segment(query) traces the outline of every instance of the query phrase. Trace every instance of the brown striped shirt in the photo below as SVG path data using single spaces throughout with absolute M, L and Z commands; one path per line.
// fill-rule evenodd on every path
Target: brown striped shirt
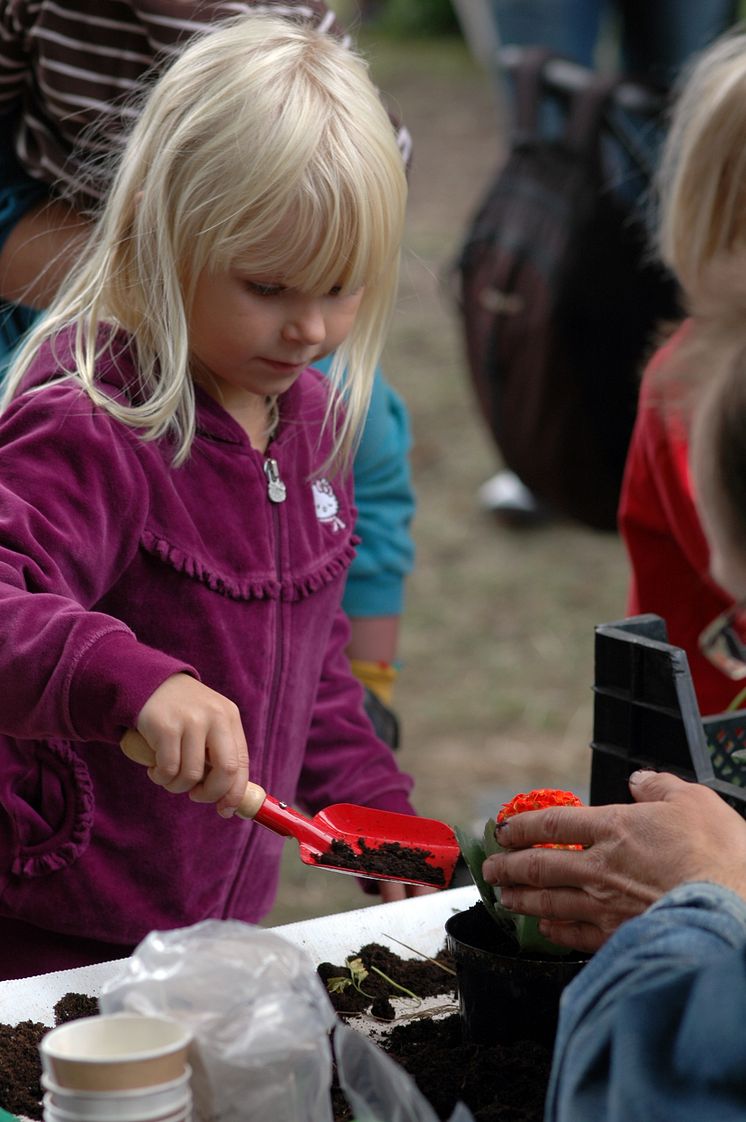
M 16 153 L 29 175 L 47 183 L 80 210 L 91 210 L 105 193 L 113 166 L 153 72 L 165 66 L 193 33 L 208 30 L 216 21 L 252 11 L 266 12 L 307 22 L 349 42 L 333 13 L 322 0 L 244 0 L 240 3 L 229 0 L 0 0 L 0 113 L 10 114 L 16 134 Z M 408 161 L 410 144 L 407 131 L 399 126 L 398 137 L 404 158 Z

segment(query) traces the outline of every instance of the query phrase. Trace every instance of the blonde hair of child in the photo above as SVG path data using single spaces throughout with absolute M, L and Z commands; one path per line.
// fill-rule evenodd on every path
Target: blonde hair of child
M 716 495 L 725 531 L 733 547 L 742 555 L 746 553 L 746 336 L 742 331 L 738 340 L 726 337 L 722 342 L 726 344 L 713 356 L 716 364 L 712 380 L 700 388 L 698 399 L 700 442 L 704 433 L 707 442 L 700 454 L 705 456 L 701 469 L 707 472 L 711 481 L 711 493 Z
M 716 256 L 742 248 L 746 242 L 746 34 L 741 30 L 723 37 L 697 56 L 686 72 L 675 104 L 658 177 L 660 205 L 659 246 L 662 258 L 674 272 L 688 295 L 697 287 L 703 270 Z
M 317 29 L 262 15 L 247 15 L 198 36 L 155 84 L 128 142 L 106 204 L 82 260 L 17 357 L 3 390 L 3 408 L 12 400 L 40 345 L 71 322 L 75 324 L 74 368 L 63 375 L 75 379 L 96 404 L 150 440 L 168 436 L 174 443 L 174 464 L 187 458 L 195 430 L 194 390 L 189 370 L 189 312 L 200 271 L 238 267 L 251 275 L 311 294 L 325 294 L 340 285 L 343 294 L 365 287 L 354 327 L 333 358 L 328 422 L 335 426 L 334 461 L 348 460 L 368 405 L 375 366 L 380 356 L 395 296 L 406 199 L 406 177 L 394 130 L 361 57 Z M 139 380 L 135 402 L 115 401 L 95 383 L 102 324 L 112 324 L 132 334 L 136 345 Z

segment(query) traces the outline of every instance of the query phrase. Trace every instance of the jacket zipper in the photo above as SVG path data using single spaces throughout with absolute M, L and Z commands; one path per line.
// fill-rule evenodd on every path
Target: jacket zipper
M 287 489 L 281 478 L 277 461 L 271 457 L 267 457 L 262 465 L 267 484 L 267 496 L 271 505 L 272 517 L 275 572 L 279 583 L 281 579 L 282 567 L 282 553 L 280 533 L 280 514 L 279 507 L 287 498 Z M 265 738 L 265 748 L 269 746 L 273 738 L 279 688 L 283 668 L 282 651 L 283 628 L 282 624 L 281 597 L 276 600 L 275 643 L 275 655 L 271 679 Z M 230 914 L 241 877 L 238 868 L 235 874 L 234 881 L 223 904 L 223 917 Z
M 269 456 L 264 462 L 263 467 L 267 482 L 267 493 L 271 506 L 274 537 L 274 554 L 276 579 L 281 582 L 282 572 L 281 520 L 279 506 L 286 501 L 287 489 L 281 478 L 277 461 Z M 279 596 L 276 603 L 275 648 L 275 655 L 267 717 L 266 746 L 270 745 L 273 737 L 279 688 L 283 669 L 283 649 L 282 600 Z

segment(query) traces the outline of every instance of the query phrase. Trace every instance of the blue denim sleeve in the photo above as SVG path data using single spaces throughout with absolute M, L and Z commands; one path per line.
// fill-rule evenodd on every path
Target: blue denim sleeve
M 409 529 L 415 506 L 409 464 L 410 433 L 406 406 L 377 369 L 375 377 L 370 406 L 354 462 L 355 499 L 358 510 L 356 530 L 361 542 L 347 578 L 343 607 L 350 617 L 374 617 L 400 614 L 403 606 L 405 577 L 413 567 L 414 548 Z M 331 359 L 313 364 L 326 374 Z
M 544 1122 L 658 1122 L 741 1122 L 746 1116 L 746 1035 L 742 1032 L 746 1008 L 746 902 L 729 890 L 709 883 L 691 883 L 673 890 L 639 917 L 624 924 L 587 965 L 563 995 Z

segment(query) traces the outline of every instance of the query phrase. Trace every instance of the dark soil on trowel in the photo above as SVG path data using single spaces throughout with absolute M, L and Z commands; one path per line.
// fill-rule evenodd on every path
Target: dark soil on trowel
M 378 846 L 368 846 L 363 837 L 358 839 L 359 852 L 342 839 L 335 839 L 328 850 L 315 858 L 316 864 L 356 871 L 369 875 L 380 874 L 445 888 L 445 874 L 441 867 L 431 864 L 428 859 L 434 857 L 430 851 L 410 846 L 404 846 L 397 842 L 384 843 Z

